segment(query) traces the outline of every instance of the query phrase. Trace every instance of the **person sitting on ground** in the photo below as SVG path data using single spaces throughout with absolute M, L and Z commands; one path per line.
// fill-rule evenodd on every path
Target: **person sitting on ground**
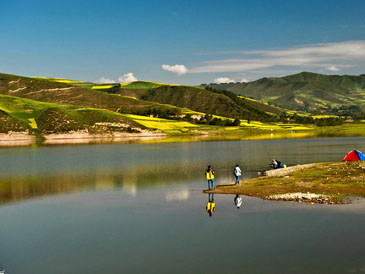
M 237 163 L 235 168 L 234 169 L 234 173 L 233 171 L 236 181 L 235 179 L 235 184 L 239 184 L 239 178 L 241 175 L 241 169 L 240 169 L 238 164 Z
M 208 188 L 209 190 L 214 189 L 214 177 L 215 173 L 213 169 L 212 169 L 210 165 L 208 165 L 208 168 L 205 173 L 206 178 L 208 182 Z
M 277 159 L 273 159 L 271 165 L 272 168 L 275 169 L 286 167 L 287 166 L 278 160 Z

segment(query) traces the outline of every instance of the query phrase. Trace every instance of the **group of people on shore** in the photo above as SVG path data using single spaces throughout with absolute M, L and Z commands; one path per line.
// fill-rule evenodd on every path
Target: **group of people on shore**
M 205 170 L 205 174 L 208 184 L 208 189 L 210 190 L 215 189 L 214 182 L 215 175 L 215 171 L 212 169 L 211 165 L 208 165 L 208 167 L 206 171 Z M 234 167 L 233 172 L 234 177 L 235 175 L 235 184 L 239 184 L 240 180 L 240 176 L 242 175 L 242 172 L 238 164 Z
M 208 165 L 208 167 L 206 171 L 205 170 L 205 174 L 208 184 L 208 189 L 210 190 L 215 189 L 214 182 L 215 175 L 215 171 L 212 169 L 211 165 Z M 208 198 L 208 202 L 206 206 L 206 209 L 210 217 L 211 217 L 215 209 L 214 193 L 209 193 Z M 235 178 L 235 184 L 239 184 L 240 182 L 240 177 L 242 174 L 242 172 L 238 164 L 234 167 L 233 172 L 233 174 Z M 238 195 L 236 195 L 235 199 L 234 197 L 234 202 L 238 210 L 241 207 L 242 203 L 242 198 Z
M 208 189 L 211 190 L 215 189 L 214 180 L 215 176 L 215 172 L 212 168 L 211 165 L 208 165 L 208 167 L 206 171 L 205 170 L 205 174 L 208 184 Z M 242 174 L 242 172 L 238 164 L 237 163 L 233 170 L 233 174 L 235 178 L 235 183 L 236 185 L 240 183 L 240 177 Z M 280 161 L 276 159 L 273 159 L 270 165 L 271 168 L 274 169 L 282 168 L 286 168 L 286 164 L 285 164 Z
M 209 190 L 213 190 L 215 189 L 214 180 L 215 176 L 215 172 L 211 166 L 212 165 L 208 165 L 208 167 L 206 171 L 205 170 L 205 174 L 208 184 L 208 188 Z M 207 211 L 210 217 L 211 217 L 215 209 L 214 193 L 209 193 L 208 198 L 208 202 L 206 208 Z M 235 178 L 235 183 L 237 186 L 240 182 L 240 176 L 242 175 L 242 171 L 237 163 L 233 170 L 233 174 Z M 276 159 L 273 159 L 270 165 L 272 169 L 282 168 L 286 168 L 286 165 Z M 242 198 L 237 194 L 234 199 L 234 203 L 238 209 L 241 207 L 242 203 Z

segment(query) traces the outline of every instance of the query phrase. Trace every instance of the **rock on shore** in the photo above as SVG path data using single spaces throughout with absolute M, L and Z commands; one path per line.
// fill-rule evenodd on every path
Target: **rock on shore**
M 308 193 L 297 192 L 295 193 L 289 193 L 273 195 L 267 196 L 263 198 L 269 200 L 286 201 L 290 201 L 301 202 L 310 203 L 329 204 L 336 204 L 341 203 L 341 204 L 346 203 L 348 202 L 338 201 L 334 201 L 330 196 L 326 195 L 312 193 L 306 192 Z

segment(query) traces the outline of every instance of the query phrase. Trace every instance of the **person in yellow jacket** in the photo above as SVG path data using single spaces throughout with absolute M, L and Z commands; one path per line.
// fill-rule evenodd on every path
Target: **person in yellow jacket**
M 216 208 L 215 209 L 214 195 L 213 193 L 209 193 L 208 200 L 208 202 L 206 206 L 206 210 L 209 215 L 209 217 L 212 217 L 212 215 Z
M 209 190 L 214 189 L 214 177 L 215 173 L 213 169 L 212 169 L 210 165 L 208 165 L 208 168 L 205 173 L 206 178 L 208 182 L 208 188 Z

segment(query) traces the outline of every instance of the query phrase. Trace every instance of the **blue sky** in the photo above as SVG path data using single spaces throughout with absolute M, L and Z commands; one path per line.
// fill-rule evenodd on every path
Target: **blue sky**
M 231 0 L 221 1 L 210 0 L 200 1 L 164 1 L 142 0 L 138 1 L 94 0 L 83 1 L 31 0 L 0 0 L 0 72 L 29 76 L 46 76 L 88 81 L 128 81 L 133 79 L 182 84 L 195 84 L 217 82 L 254 80 L 263 77 L 281 76 L 304 71 L 310 71 L 328 74 L 365 74 L 365 1 L 359 0 L 273 1 L 235 1 Z

